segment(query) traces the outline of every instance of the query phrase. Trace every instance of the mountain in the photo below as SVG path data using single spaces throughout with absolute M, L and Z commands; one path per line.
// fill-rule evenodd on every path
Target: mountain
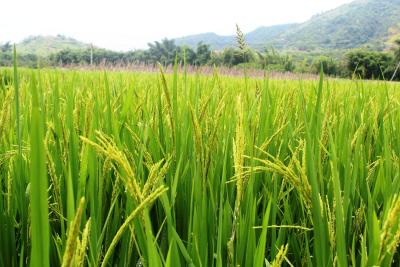
M 318 49 L 342 49 L 366 46 L 377 49 L 383 49 L 390 45 L 391 41 L 400 36 L 400 0 L 357 0 L 347 4 L 343 5 L 337 8 L 314 16 L 309 20 L 303 23 L 272 26 L 268 27 L 261 27 L 245 35 L 248 44 L 253 48 L 258 49 L 271 45 L 279 49 L 311 50 Z M 175 39 L 177 44 L 184 45 L 194 46 L 201 41 L 210 45 L 215 49 L 221 49 L 225 47 L 235 45 L 235 40 L 234 36 L 222 36 L 212 33 L 194 35 Z
M 214 33 L 203 33 L 205 34 L 192 35 L 174 39 L 177 45 L 187 45 L 191 47 L 196 47 L 199 42 L 211 45 L 211 48 L 215 50 L 220 50 L 226 47 L 235 45 L 235 36 L 224 36 L 218 35 Z M 267 26 L 263 26 L 258 28 L 253 31 L 246 34 L 245 36 L 246 40 L 252 47 L 257 48 L 262 48 L 264 44 L 270 42 L 284 32 L 292 27 L 296 26 L 296 24 L 282 24 L 284 25 Z
M 257 49 L 261 49 L 264 48 L 265 44 L 272 41 L 273 40 L 278 37 L 283 33 L 297 26 L 297 24 L 282 24 L 284 25 L 280 25 L 265 27 L 260 27 L 251 32 L 247 33 L 245 37 L 248 42 L 251 43 L 253 47 Z
M 314 16 L 308 21 L 288 30 L 272 42 L 277 48 L 287 48 L 294 47 L 300 49 L 304 49 L 325 48 L 329 49 L 336 48 L 353 48 L 367 45 L 380 49 L 384 48 L 387 41 L 392 37 L 391 30 L 400 29 L 400 0 L 357 0 L 327 12 Z
M 65 49 L 85 49 L 91 46 L 90 45 L 76 40 L 72 38 L 61 35 L 55 36 L 32 36 L 25 39 L 21 42 L 17 44 L 18 53 L 23 54 L 35 54 L 41 56 L 45 56 L 59 51 Z
M 204 33 L 202 34 L 192 35 L 174 39 L 176 44 L 179 45 L 186 45 L 192 47 L 196 47 L 198 43 L 203 42 L 203 43 L 211 45 L 212 49 L 217 50 L 219 50 L 231 45 L 234 44 L 235 40 L 235 36 L 224 36 L 218 35 L 215 33 Z

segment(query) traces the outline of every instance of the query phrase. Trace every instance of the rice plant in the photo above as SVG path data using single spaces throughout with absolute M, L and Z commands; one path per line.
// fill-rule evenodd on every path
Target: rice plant
M 400 234 L 400 84 L 392 83 L 325 79 L 321 73 L 320 80 L 278 80 L 219 76 L 216 70 L 212 76 L 181 74 L 176 66 L 172 74 L 165 74 L 161 66 L 158 73 L 18 69 L 0 69 L 0 266 L 302 266 L 398 266 L 400 262 L 399 248 Z

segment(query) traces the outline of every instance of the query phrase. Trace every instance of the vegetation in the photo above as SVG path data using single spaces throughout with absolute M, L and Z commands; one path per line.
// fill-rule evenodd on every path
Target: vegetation
M 315 59 L 311 67 L 311 71 L 315 73 L 317 73 L 321 70 L 321 66 L 324 71 L 325 74 L 332 76 L 336 76 L 338 75 L 340 70 L 339 69 L 338 63 L 333 59 L 329 57 L 324 56 L 318 57 L 320 58 Z
M 16 48 L 7 43 L 0 46 L 0 78 L 0 266 L 208 266 L 381 266 L 400 266 L 400 127 L 400 84 L 379 81 L 361 81 L 357 79 L 400 80 L 400 40 L 391 51 L 373 51 L 367 48 L 350 50 L 340 59 L 325 55 L 307 57 L 277 51 L 271 45 L 263 50 L 253 50 L 237 25 L 236 46 L 214 52 L 208 44 L 200 42 L 194 47 L 177 45 L 173 39 L 150 43 L 147 50 L 117 52 L 84 45 L 75 49 L 65 44 L 76 40 L 60 37 L 64 41 L 50 54 L 40 52 L 16 54 Z M 137 63 L 159 66 L 159 73 L 142 73 L 83 71 L 42 67 L 107 64 L 124 66 Z M 220 77 L 216 68 L 212 76 L 188 73 L 188 67 L 205 65 L 243 68 L 243 77 Z M 320 80 L 289 81 L 268 79 L 268 71 L 320 73 Z M 348 24 L 346 17 L 339 20 L 334 10 L 311 19 L 320 23 L 320 32 L 328 31 L 325 20 Z M 260 39 L 277 37 L 286 30 L 296 36 L 296 27 L 303 27 L 303 33 L 313 29 L 312 23 L 299 25 L 285 25 Z M 348 12 L 340 12 L 362 23 L 364 18 L 350 12 L 361 5 L 378 7 L 375 0 L 361 0 L 345 6 Z M 266 70 L 264 79 L 252 79 L 248 74 L 249 67 Z M 365 32 L 349 41 L 365 43 L 367 39 L 383 37 Z M 324 72 L 329 76 L 350 77 L 354 80 L 324 79 Z M 173 66 L 173 74 L 165 74 L 164 66 Z M 380 7 L 381 11 L 394 1 L 385 0 Z M 381 27 L 380 22 L 371 22 L 371 28 Z M 44 41 L 32 37 L 27 43 Z M 342 42 L 333 35 L 328 35 L 337 43 Z M 18 63 L 30 69 L 17 69 Z
M 357 0 L 350 3 L 315 16 L 308 21 L 291 29 L 280 36 L 280 40 L 271 42 L 278 48 L 289 47 L 294 47 L 299 49 L 308 50 L 324 48 L 324 49 L 369 47 L 375 49 L 384 49 L 387 45 L 387 41 L 392 37 L 391 28 L 394 33 L 400 30 L 398 19 L 400 11 L 400 2 L 397 0 Z
M 396 0 L 356 0 L 332 10 L 315 15 L 309 20 L 303 23 L 295 24 L 279 25 L 268 27 L 261 27 L 245 35 L 250 47 L 257 50 L 263 50 L 266 45 L 271 45 L 280 50 L 314 51 L 319 50 L 323 53 L 333 49 L 350 49 L 364 47 L 375 50 L 381 50 L 391 45 L 391 39 L 400 37 L 400 26 L 398 17 L 400 13 L 400 1 Z M 235 45 L 235 36 L 222 36 L 212 33 L 208 33 L 179 38 L 176 39 L 178 45 L 188 45 L 194 48 L 198 42 L 202 41 L 210 45 L 213 49 L 222 50 L 227 47 Z
M 400 62 L 400 39 L 396 40 L 395 42 L 397 46 L 395 49 L 394 54 L 395 60 Z
M 24 54 L 34 54 L 41 57 L 44 57 L 54 53 L 56 53 L 62 50 L 68 49 L 75 50 L 83 50 L 88 48 L 91 46 L 88 44 L 86 44 L 75 39 L 61 35 L 55 36 L 32 36 L 25 39 L 21 42 L 17 46 L 19 54 L 23 55 Z
M 160 74 L 58 70 L 15 69 L 0 69 L 0 266 L 189 266 L 337 266 L 398 266 L 400 262 L 398 246 L 400 241 L 400 178 L 399 85 L 395 83 L 332 80 L 308 81 L 286 81 L 244 78 L 179 74 L 165 75 L 160 67 Z
M 8 42 L 0 46 L 0 66 L 12 66 L 13 62 L 13 54 L 12 45 Z M 18 60 L 20 64 L 24 66 L 33 68 L 38 66 L 39 62 L 39 59 L 37 55 L 33 54 L 24 54 L 22 55 L 18 55 Z
M 31 54 L 21 54 L 18 59 L 21 65 L 30 67 L 47 66 L 94 65 L 108 64 L 113 66 L 118 65 L 140 64 L 155 65 L 159 62 L 164 66 L 173 65 L 177 56 L 178 63 L 194 66 L 221 66 L 234 67 L 244 65 L 257 69 L 266 69 L 272 71 L 284 72 L 319 73 L 321 66 L 326 74 L 330 76 L 349 78 L 353 76 L 364 79 L 373 79 L 400 80 L 400 71 L 395 72 L 400 59 L 400 41 L 395 41 L 395 45 L 391 51 L 385 52 L 372 51 L 367 49 L 349 50 L 342 59 L 317 54 L 309 56 L 298 53 L 283 53 L 276 50 L 272 47 L 261 52 L 253 50 L 248 46 L 227 48 L 222 51 L 212 51 L 210 46 L 200 42 L 196 49 L 176 45 L 173 40 L 165 39 L 159 42 L 150 43 L 148 50 L 139 50 L 128 52 L 118 52 L 96 48 L 87 48 L 83 50 L 75 49 L 64 49 L 47 57 L 41 57 Z M 0 66 L 12 66 L 12 51 L 10 43 L 0 46 Z
M 48 63 L 55 66 L 79 65 L 80 64 L 88 65 L 92 63 L 92 64 L 99 65 L 107 61 L 110 64 L 126 63 L 127 56 L 123 53 L 111 51 L 110 50 L 94 48 L 93 50 L 90 48 L 88 48 L 84 50 L 78 50 L 66 49 L 50 55 L 48 59 Z
M 218 35 L 214 33 L 204 33 L 195 35 L 187 36 L 175 39 L 176 43 L 181 46 L 188 46 L 194 48 L 200 42 L 210 45 L 211 49 L 214 50 L 220 51 L 230 47 L 232 47 L 236 44 L 235 36 L 224 36 Z M 265 27 L 260 27 L 251 32 L 245 34 L 245 37 L 248 42 L 250 47 L 257 50 L 261 50 L 269 43 L 275 38 L 287 30 L 295 26 L 297 24 L 284 24 L 280 25 Z
M 392 77 L 396 66 L 396 62 L 391 54 L 380 52 L 367 51 L 363 50 L 357 50 L 359 51 L 354 51 L 348 54 L 348 66 L 349 70 L 353 71 L 354 75 L 358 76 L 365 79 L 383 79 Z
M 356 0 L 337 8 L 314 16 L 304 23 L 279 25 L 267 27 L 260 27 L 253 31 L 243 35 L 249 48 L 244 59 L 241 55 L 240 49 L 236 49 L 236 36 L 219 36 L 213 33 L 208 33 L 169 40 L 167 39 L 150 43 L 148 49 L 122 53 L 98 48 L 61 35 L 55 36 L 32 36 L 18 44 L 20 64 L 28 67 L 91 64 L 99 65 L 105 63 L 114 65 L 137 63 L 155 65 L 159 62 L 164 65 L 173 65 L 177 53 L 179 62 L 183 62 L 184 54 L 188 65 L 197 66 L 208 65 L 225 66 L 232 67 L 243 64 L 256 68 L 275 70 L 280 71 L 311 72 L 318 73 L 322 64 L 326 73 L 333 76 L 350 77 L 354 74 L 363 78 L 371 78 L 388 79 L 389 74 L 394 74 L 400 58 L 399 50 L 388 53 L 388 48 L 399 47 L 400 27 L 397 16 L 400 12 L 400 2 L 396 0 Z M 11 45 L 7 43 L 1 45 L 0 58 L 0 66 L 12 66 Z M 361 68 L 354 68 L 362 63 Z M 93 63 L 91 55 L 93 51 Z

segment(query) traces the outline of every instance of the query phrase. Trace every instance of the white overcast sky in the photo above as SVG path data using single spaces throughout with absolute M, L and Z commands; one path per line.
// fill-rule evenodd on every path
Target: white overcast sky
M 147 43 L 167 37 L 171 38 L 206 32 L 213 32 L 226 35 L 234 33 L 237 22 L 245 33 L 261 26 L 266 26 L 285 23 L 302 22 L 308 19 L 313 15 L 334 8 L 351 0 L 246 0 L 239 1 L 235 0 L 152 0 L 113 0 L 109 1 L 97 0 L 4 0 L 0 5 L 0 44 L 6 41 L 17 42 L 31 35 L 52 35 L 61 34 L 102 47 L 117 50 L 125 50 L 143 48 L 147 48 Z

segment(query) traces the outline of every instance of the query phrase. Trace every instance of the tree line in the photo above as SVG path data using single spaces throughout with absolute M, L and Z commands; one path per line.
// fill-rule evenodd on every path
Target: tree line
M 64 49 L 47 57 L 42 58 L 32 54 L 17 55 L 19 65 L 30 67 L 49 66 L 87 65 L 91 64 L 98 65 L 103 64 L 116 65 L 139 64 L 154 65 L 159 62 L 163 65 L 173 65 L 176 57 L 179 63 L 184 63 L 194 66 L 216 66 L 237 67 L 245 65 L 252 68 L 283 72 L 318 73 L 322 66 L 327 75 L 339 77 L 355 77 L 365 79 L 391 79 L 400 80 L 400 70 L 398 70 L 400 59 L 400 40 L 396 41 L 396 48 L 390 51 L 371 51 L 367 49 L 357 49 L 348 51 L 343 59 L 339 60 L 329 56 L 305 56 L 300 59 L 293 53 L 287 53 L 279 52 L 273 48 L 267 48 L 262 51 L 257 51 L 247 47 L 230 47 L 220 51 L 212 51 L 209 45 L 200 42 L 196 48 L 175 45 L 174 40 L 165 39 L 148 44 L 148 49 L 125 52 L 117 52 L 99 48 L 73 49 Z M 0 66 L 12 66 L 12 45 L 6 43 L 0 46 Z

